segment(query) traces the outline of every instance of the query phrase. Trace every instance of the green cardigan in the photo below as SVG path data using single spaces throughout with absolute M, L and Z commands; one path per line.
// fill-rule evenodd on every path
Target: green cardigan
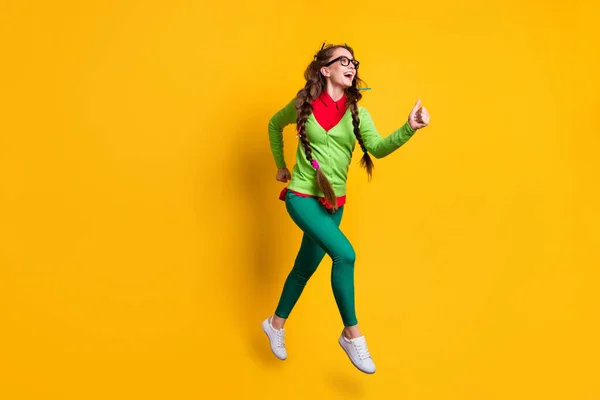
M 336 196 L 346 195 L 346 183 L 353 152 L 357 141 L 354 133 L 350 108 L 346 112 L 338 124 L 328 131 L 321 127 L 312 113 L 305 124 L 308 139 L 311 146 L 313 159 L 317 160 L 322 171 L 331 183 Z M 360 131 L 367 151 L 376 158 L 381 158 L 390 154 L 409 140 L 415 132 L 407 122 L 384 139 L 378 132 L 367 109 L 358 105 L 360 124 Z M 273 115 L 268 124 L 268 131 L 271 149 L 277 168 L 286 168 L 283 140 L 283 128 L 290 124 L 296 124 L 295 99 L 292 99 L 288 104 Z M 292 177 L 287 188 L 302 193 L 322 197 L 323 193 L 319 189 L 316 182 L 316 171 L 306 158 L 304 149 L 298 140 L 296 155 L 296 163 L 291 173 Z

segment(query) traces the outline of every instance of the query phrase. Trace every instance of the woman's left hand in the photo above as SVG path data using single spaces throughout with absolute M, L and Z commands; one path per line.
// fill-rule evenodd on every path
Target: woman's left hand
M 425 107 L 421 107 L 421 100 L 418 100 L 409 115 L 408 122 L 411 128 L 414 130 L 420 129 L 426 127 L 429 123 L 430 118 L 428 112 Z

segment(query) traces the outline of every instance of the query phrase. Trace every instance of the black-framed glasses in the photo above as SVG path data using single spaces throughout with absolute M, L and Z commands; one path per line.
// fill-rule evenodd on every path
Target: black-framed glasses
M 342 66 L 347 66 L 351 63 L 353 64 L 355 69 L 359 69 L 360 62 L 356 60 L 352 59 L 347 58 L 349 57 L 344 56 L 340 56 L 332 60 L 325 64 L 325 66 L 329 66 L 333 64 L 334 62 L 339 61 Z

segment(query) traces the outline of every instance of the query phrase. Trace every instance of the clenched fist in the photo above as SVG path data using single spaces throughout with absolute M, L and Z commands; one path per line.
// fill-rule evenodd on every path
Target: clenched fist
M 411 128 L 415 130 L 423 128 L 429 124 L 430 117 L 425 107 L 421 107 L 421 101 L 419 99 L 411 111 L 409 115 L 408 122 Z
M 291 178 L 291 176 L 290 171 L 286 168 L 282 168 L 277 170 L 276 180 L 284 183 L 288 182 Z

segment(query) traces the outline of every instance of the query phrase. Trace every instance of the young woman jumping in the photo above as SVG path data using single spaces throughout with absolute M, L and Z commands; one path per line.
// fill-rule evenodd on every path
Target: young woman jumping
M 283 327 L 309 280 L 326 254 L 332 258 L 331 282 L 333 293 L 344 327 L 337 341 L 356 368 L 365 373 L 374 373 L 376 368 L 358 324 L 355 308 L 354 279 L 355 250 L 339 227 L 346 202 L 346 180 L 356 143 L 363 152 L 361 163 L 370 178 L 374 167 L 370 155 L 381 158 L 389 155 L 408 141 L 416 131 L 429 125 L 429 114 L 418 100 L 404 124 L 385 138 L 378 133 L 368 111 L 357 104 L 362 97 L 360 89 L 361 81 L 357 74 L 359 63 L 354 57 L 353 49 L 346 45 L 328 45 L 321 48 L 305 71 L 306 84 L 288 104 L 273 115 L 268 124 L 269 142 L 277 169 L 276 179 L 287 184 L 280 195 L 292 220 L 304 233 L 293 267 L 284 284 L 278 304 L 273 315 L 262 321 L 262 327 L 268 338 L 272 352 L 282 361 L 287 358 Z M 296 152 L 296 163 L 291 174 L 284 160 L 282 128 L 295 123 L 299 140 Z

